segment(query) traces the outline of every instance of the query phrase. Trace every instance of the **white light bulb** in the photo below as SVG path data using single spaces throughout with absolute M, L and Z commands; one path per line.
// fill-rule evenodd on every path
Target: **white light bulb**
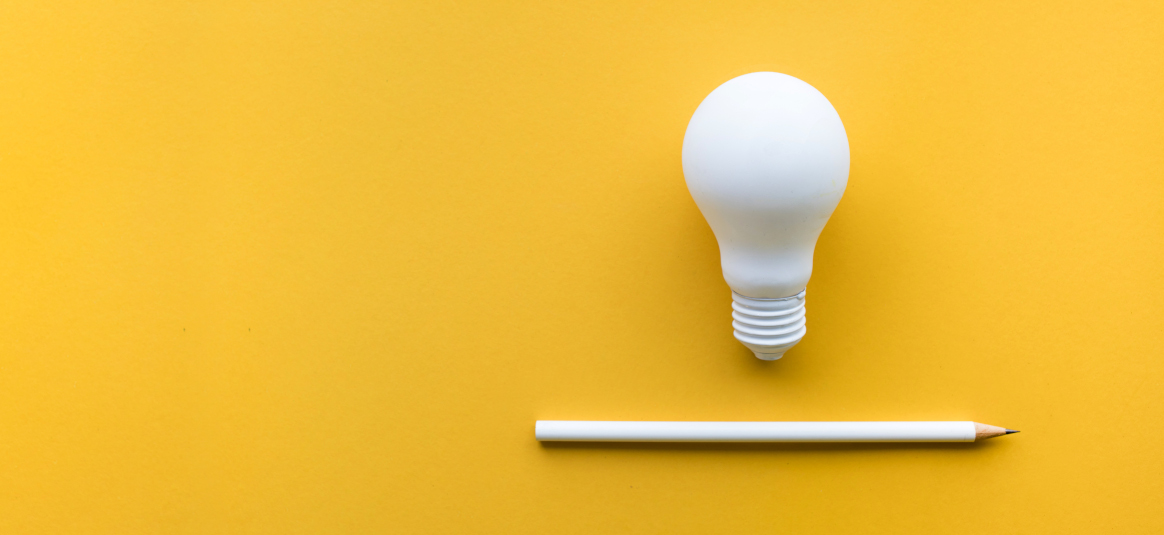
M 732 79 L 712 91 L 697 108 L 687 127 L 682 152 L 682 165 L 688 188 L 718 240 L 725 280 L 733 291 L 734 336 L 763 360 L 776 360 L 802 339 L 805 333 L 804 291 L 811 274 L 815 246 L 820 233 L 839 202 L 847 184 L 850 156 L 846 133 L 837 112 L 819 91 L 795 77 L 773 72 L 756 72 Z

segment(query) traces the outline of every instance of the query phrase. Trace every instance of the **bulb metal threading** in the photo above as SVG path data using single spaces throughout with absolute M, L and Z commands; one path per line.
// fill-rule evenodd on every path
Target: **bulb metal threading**
M 757 358 L 764 360 L 776 360 L 782 357 L 785 352 L 797 344 L 806 335 L 805 301 L 805 290 L 789 297 L 772 299 L 751 298 L 732 291 L 733 325 L 734 337 L 754 352 Z

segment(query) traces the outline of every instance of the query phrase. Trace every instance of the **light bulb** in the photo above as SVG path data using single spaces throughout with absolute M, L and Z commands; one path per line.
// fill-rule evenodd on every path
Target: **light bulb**
M 776 360 L 805 336 L 805 289 L 811 275 L 814 249 L 820 234 L 840 200 L 847 184 L 850 162 L 848 140 L 840 117 L 826 98 L 811 85 L 792 76 L 773 72 L 756 72 L 733 78 L 712 91 L 695 110 L 685 133 L 681 160 L 688 188 L 718 241 L 724 278 L 732 290 L 734 336 L 763 360 Z

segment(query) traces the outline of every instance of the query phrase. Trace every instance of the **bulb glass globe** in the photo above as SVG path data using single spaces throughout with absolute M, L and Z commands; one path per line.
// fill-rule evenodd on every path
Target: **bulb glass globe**
M 845 129 L 835 109 L 817 89 L 793 76 L 772 72 L 755 72 L 729 80 L 710 93 L 697 108 L 686 130 L 682 152 L 682 165 L 688 188 L 718 240 L 724 277 L 733 292 L 733 326 L 736 338 L 763 360 L 776 360 L 806 335 L 804 293 L 811 274 L 816 241 L 846 188 L 851 158 Z

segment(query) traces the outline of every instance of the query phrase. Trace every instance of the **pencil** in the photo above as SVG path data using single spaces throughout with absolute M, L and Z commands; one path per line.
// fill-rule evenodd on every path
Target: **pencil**
M 535 438 L 540 441 L 645 442 L 970 442 L 1018 432 L 1010 429 L 968 421 L 828 422 L 699 422 L 657 421 L 564 421 L 548 420 L 535 423 Z

